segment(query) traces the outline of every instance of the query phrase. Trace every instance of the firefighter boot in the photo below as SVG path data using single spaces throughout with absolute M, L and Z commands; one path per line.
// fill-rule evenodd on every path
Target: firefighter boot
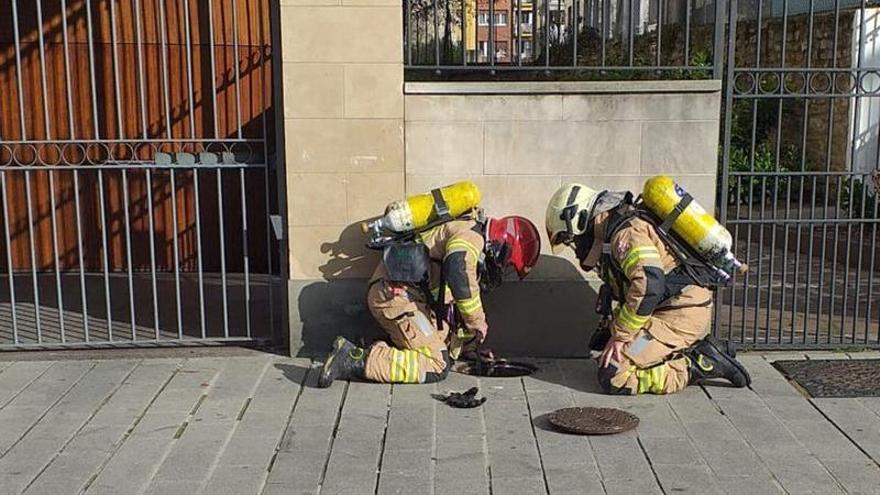
M 333 381 L 339 379 L 344 380 L 352 378 L 362 378 L 364 375 L 366 356 L 366 351 L 362 348 L 356 346 L 343 337 L 340 336 L 335 339 L 332 350 L 325 361 L 318 380 L 318 388 L 324 388 L 329 387 Z
M 707 380 L 720 378 L 728 381 L 735 387 L 740 388 L 748 386 L 751 382 L 750 376 L 745 368 L 731 356 L 723 352 L 711 337 L 707 337 L 683 352 L 688 360 L 689 384 L 698 384 Z

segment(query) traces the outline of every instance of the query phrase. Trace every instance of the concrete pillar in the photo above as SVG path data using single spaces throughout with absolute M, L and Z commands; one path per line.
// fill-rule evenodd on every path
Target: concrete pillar
M 310 332 L 310 323 L 332 313 L 355 315 L 350 326 L 363 325 L 363 278 L 368 277 L 377 263 L 376 253 L 365 250 L 358 226 L 361 221 L 380 213 L 387 203 L 404 195 L 402 11 L 399 1 L 381 0 L 282 0 L 280 26 L 282 55 L 290 276 L 291 351 L 296 353 L 302 343 L 315 348 L 323 347 L 332 337 L 326 330 Z

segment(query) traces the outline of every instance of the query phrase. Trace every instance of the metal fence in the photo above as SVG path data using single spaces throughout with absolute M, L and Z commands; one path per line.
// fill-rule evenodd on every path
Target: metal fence
M 23 1 L 0 0 L 0 194 L 2 221 L 0 268 L 8 280 L 0 285 L 0 349 L 85 345 L 94 346 L 271 339 L 275 315 L 279 266 L 269 212 L 277 211 L 270 160 L 275 148 L 272 109 L 272 56 L 268 1 L 212 0 L 205 2 L 146 0 Z
M 712 0 L 404 0 L 404 58 L 409 80 L 435 77 L 458 78 L 485 78 L 498 72 L 507 72 L 505 78 L 524 77 L 629 79 L 636 78 L 656 78 L 689 79 L 719 77 L 723 58 L 724 2 Z
M 880 168 L 878 133 L 880 119 L 880 10 L 862 1 L 782 0 L 750 4 L 733 0 L 730 7 L 731 22 L 727 40 L 720 214 L 734 235 L 737 253 L 752 269 L 735 279 L 733 287 L 718 294 L 715 333 L 755 348 L 835 348 L 880 346 L 880 291 L 873 286 L 880 277 L 880 254 L 878 247 Z

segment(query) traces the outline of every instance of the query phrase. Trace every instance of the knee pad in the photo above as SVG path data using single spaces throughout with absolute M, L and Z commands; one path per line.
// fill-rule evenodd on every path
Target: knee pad
M 610 364 L 608 367 L 598 369 L 598 380 L 600 387 L 604 393 L 611 395 L 632 395 L 632 391 L 628 388 L 622 388 L 613 386 L 611 383 L 612 378 L 618 373 L 618 368 Z

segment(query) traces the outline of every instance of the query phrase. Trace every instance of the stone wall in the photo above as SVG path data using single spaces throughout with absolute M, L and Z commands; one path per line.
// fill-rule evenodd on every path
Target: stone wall
M 465 178 L 473 179 L 482 189 L 485 207 L 493 215 L 517 213 L 529 216 L 542 228 L 547 197 L 565 180 L 578 180 L 600 188 L 639 190 L 645 177 L 657 173 L 672 173 L 707 206 L 714 203 L 720 85 L 716 82 L 656 81 L 617 83 L 409 84 L 404 91 L 401 48 L 402 26 L 400 6 L 387 0 L 282 0 L 281 17 L 290 276 L 289 299 L 291 353 L 309 355 L 326 352 L 335 334 L 368 341 L 378 333 L 365 306 L 366 280 L 378 262 L 378 254 L 365 249 L 359 223 L 381 214 L 387 202 Z M 587 282 L 571 260 L 545 254 L 527 283 L 512 282 L 486 297 L 493 348 L 506 355 L 577 356 L 587 352 L 584 343 L 594 328 L 595 279 Z

